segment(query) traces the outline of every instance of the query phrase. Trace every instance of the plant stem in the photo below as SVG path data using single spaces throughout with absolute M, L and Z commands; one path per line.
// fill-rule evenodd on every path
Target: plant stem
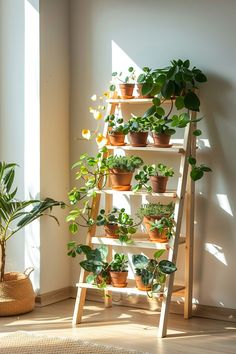
M 5 268 L 6 250 L 5 249 L 6 243 L 5 241 L 1 241 L 0 243 L 1 249 L 1 261 L 0 278 L 0 282 L 3 282 L 4 278 Z

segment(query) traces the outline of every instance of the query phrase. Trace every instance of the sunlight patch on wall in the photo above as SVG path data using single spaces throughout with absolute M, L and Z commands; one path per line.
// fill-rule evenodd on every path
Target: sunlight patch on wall
M 123 71 L 127 70 L 130 66 L 134 67 L 136 74 L 139 74 L 141 72 L 141 68 L 125 53 L 123 49 L 121 49 L 112 39 L 112 71 Z
M 230 204 L 228 198 L 226 194 L 216 194 L 218 201 L 220 207 L 227 213 L 232 216 L 233 216 L 232 210 L 230 206 Z
M 38 198 L 40 189 L 40 119 L 39 96 L 39 13 L 36 6 L 35 7 L 36 0 L 32 4 L 29 0 L 25 0 L 25 142 L 24 151 L 25 163 L 24 168 L 25 198 Z M 33 266 L 35 270 L 32 278 L 36 291 L 39 287 L 40 248 L 40 226 L 39 221 L 36 221 L 26 228 L 25 247 L 25 267 Z
M 215 244 L 207 243 L 205 245 L 205 250 L 211 254 L 216 258 L 222 263 L 227 266 L 228 265 L 224 254 L 222 250 L 223 250 L 223 248 Z

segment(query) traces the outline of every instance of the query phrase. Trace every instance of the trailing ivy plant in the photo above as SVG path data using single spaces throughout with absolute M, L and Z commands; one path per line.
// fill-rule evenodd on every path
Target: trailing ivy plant
M 196 164 L 196 159 L 194 157 L 190 156 L 188 159 L 188 161 L 191 166 L 191 170 L 190 175 L 193 181 L 196 181 L 202 178 L 206 172 L 210 172 L 212 171 L 211 168 L 203 164 L 200 164 L 198 167 Z

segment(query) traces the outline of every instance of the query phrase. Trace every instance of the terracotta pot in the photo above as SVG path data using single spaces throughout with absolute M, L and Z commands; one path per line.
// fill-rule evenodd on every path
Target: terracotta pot
M 112 187 L 112 189 L 119 190 L 124 190 L 122 191 L 130 190 L 131 188 L 131 182 L 133 174 L 133 172 L 129 172 L 117 169 L 112 169 L 109 174 L 110 176 Z
M 133 95 L 133 91 L 135 86 L 135 84 L 132 84 L 126 83 L 124 84 L 119 84 L 119 86 L 121 93 L 121 97 L 124 99 L 130 99 L 134 97 Z
M 168 180 L 168 177 L 164 176 L 151 176 L 150 178 L 152 186 L 152 189 L 154 193 L 165 193 Z
M 105 232 L 107 238 L 111 238 L 118 239 L 119 237 L 116 233 L 116 232 L 119 228 L 117 224 L 109 224 L 104 226 Z
M 166 148 L 173 146 L 170 143 L 170 138 L 171 136 L 167 134 L 163 133 L 159 134 L 157 134 L 153 132 L 152 134 L 154 141 L 154 145 L 158 147 L 168 147 Z
M 151 98 L 155 97 L 149 94 L 147 95 L 142 95 L 142 88 L 143 84 L 137 84 L 137 88 L 138 98 Z
M 101 274 L 98 274 L 97 277 L 97 284 L 100 284 L 104 282 L 104 280 L 106 284 L 109 285 L 111 284 L 111 281 L 110 272 L 108 272 L 107 277 L 105 277 Z
M 154 242 L 164 243 L 168 242 L 167 231 L 167 229 L 165 229 L 161 232 L 160 233 L 157 229 L 151 230 L 151 226 L 150 224 L 156 220 L 160 220 L 162 216 L 158 216 L 148 217 L 145 216 L 143 219 L 143 224 L 144 224 L 146 229 L 149 236 L 149 239 Z
M 121 146 L 125 145 L 124 139 L 125 141 L 125 135 L 121 133 L 112 133 L 114 134 L 109 134 L 109 136 L 110 144 L 114 146 Z
M 149 286 L 144 285 L 142 281 L 141 276 L 137 275 L 135 275 L 135 277 L 136 287 L 140 290 L 145 291 L 149 291 L 151 290 L 151 286 L 147 285 Z
M 148 132 L 131 132 L 129 133 L 131 142 L 131 146 L 138 147 L 143 147 L 147 146 L 147 144 Z
M 119 272 L 115 271 L 110 271 L 111 281 L 113 287 L 120 287 L 122 288 L 127 287 L 127 283 L 128 271 Z
M 35 294 L 29 276 L 30 273 L 26 274 L 27 269 L 24 273 L 12 272 L 4 274 L 4 281 L 0 283 L 0 316 L 8 316 L 24 314 L 33 310 L 35 306 Z

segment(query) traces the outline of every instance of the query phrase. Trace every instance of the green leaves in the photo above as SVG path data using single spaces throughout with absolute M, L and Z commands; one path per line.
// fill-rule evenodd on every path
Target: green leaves
M 167 99 L 171 98 L 171 96 L 173 96 L 175 92 L 175 86 L 174 81 L 170 80 L 168 81 L 167 81 L 164 85 L 161 90 L 161 92 L 164 98 Z
M 205 172 L 210 172 L 212 171 L 211 168 L 203 164 L 202 164 L 199 166 L 196 165 L 196 159 L 194 157 L 190 156 L 188 157 L 188 161 L 192 168 L 190 174 L 191 177 L 193 181 L 196 181 L 202 178 L 203 177 Z
M 175 101 L 175 105 L 178 111 L 179 110 L 180 110 L 184 108 L 184 97 L 182 96 L 178 96 Z
M 173 262 L 171 262 L 167 260 L 163 260 L 159 262 L 159 268 L 162 273 L 166 274 L 170 274 L 176 271 L 177 269 Z
M 200 105 L 200 101 L 198 97 L 193 91 L 189 91 L 184 97 L 184 104 L 187 109 L 194 111 L 199 111 Z

